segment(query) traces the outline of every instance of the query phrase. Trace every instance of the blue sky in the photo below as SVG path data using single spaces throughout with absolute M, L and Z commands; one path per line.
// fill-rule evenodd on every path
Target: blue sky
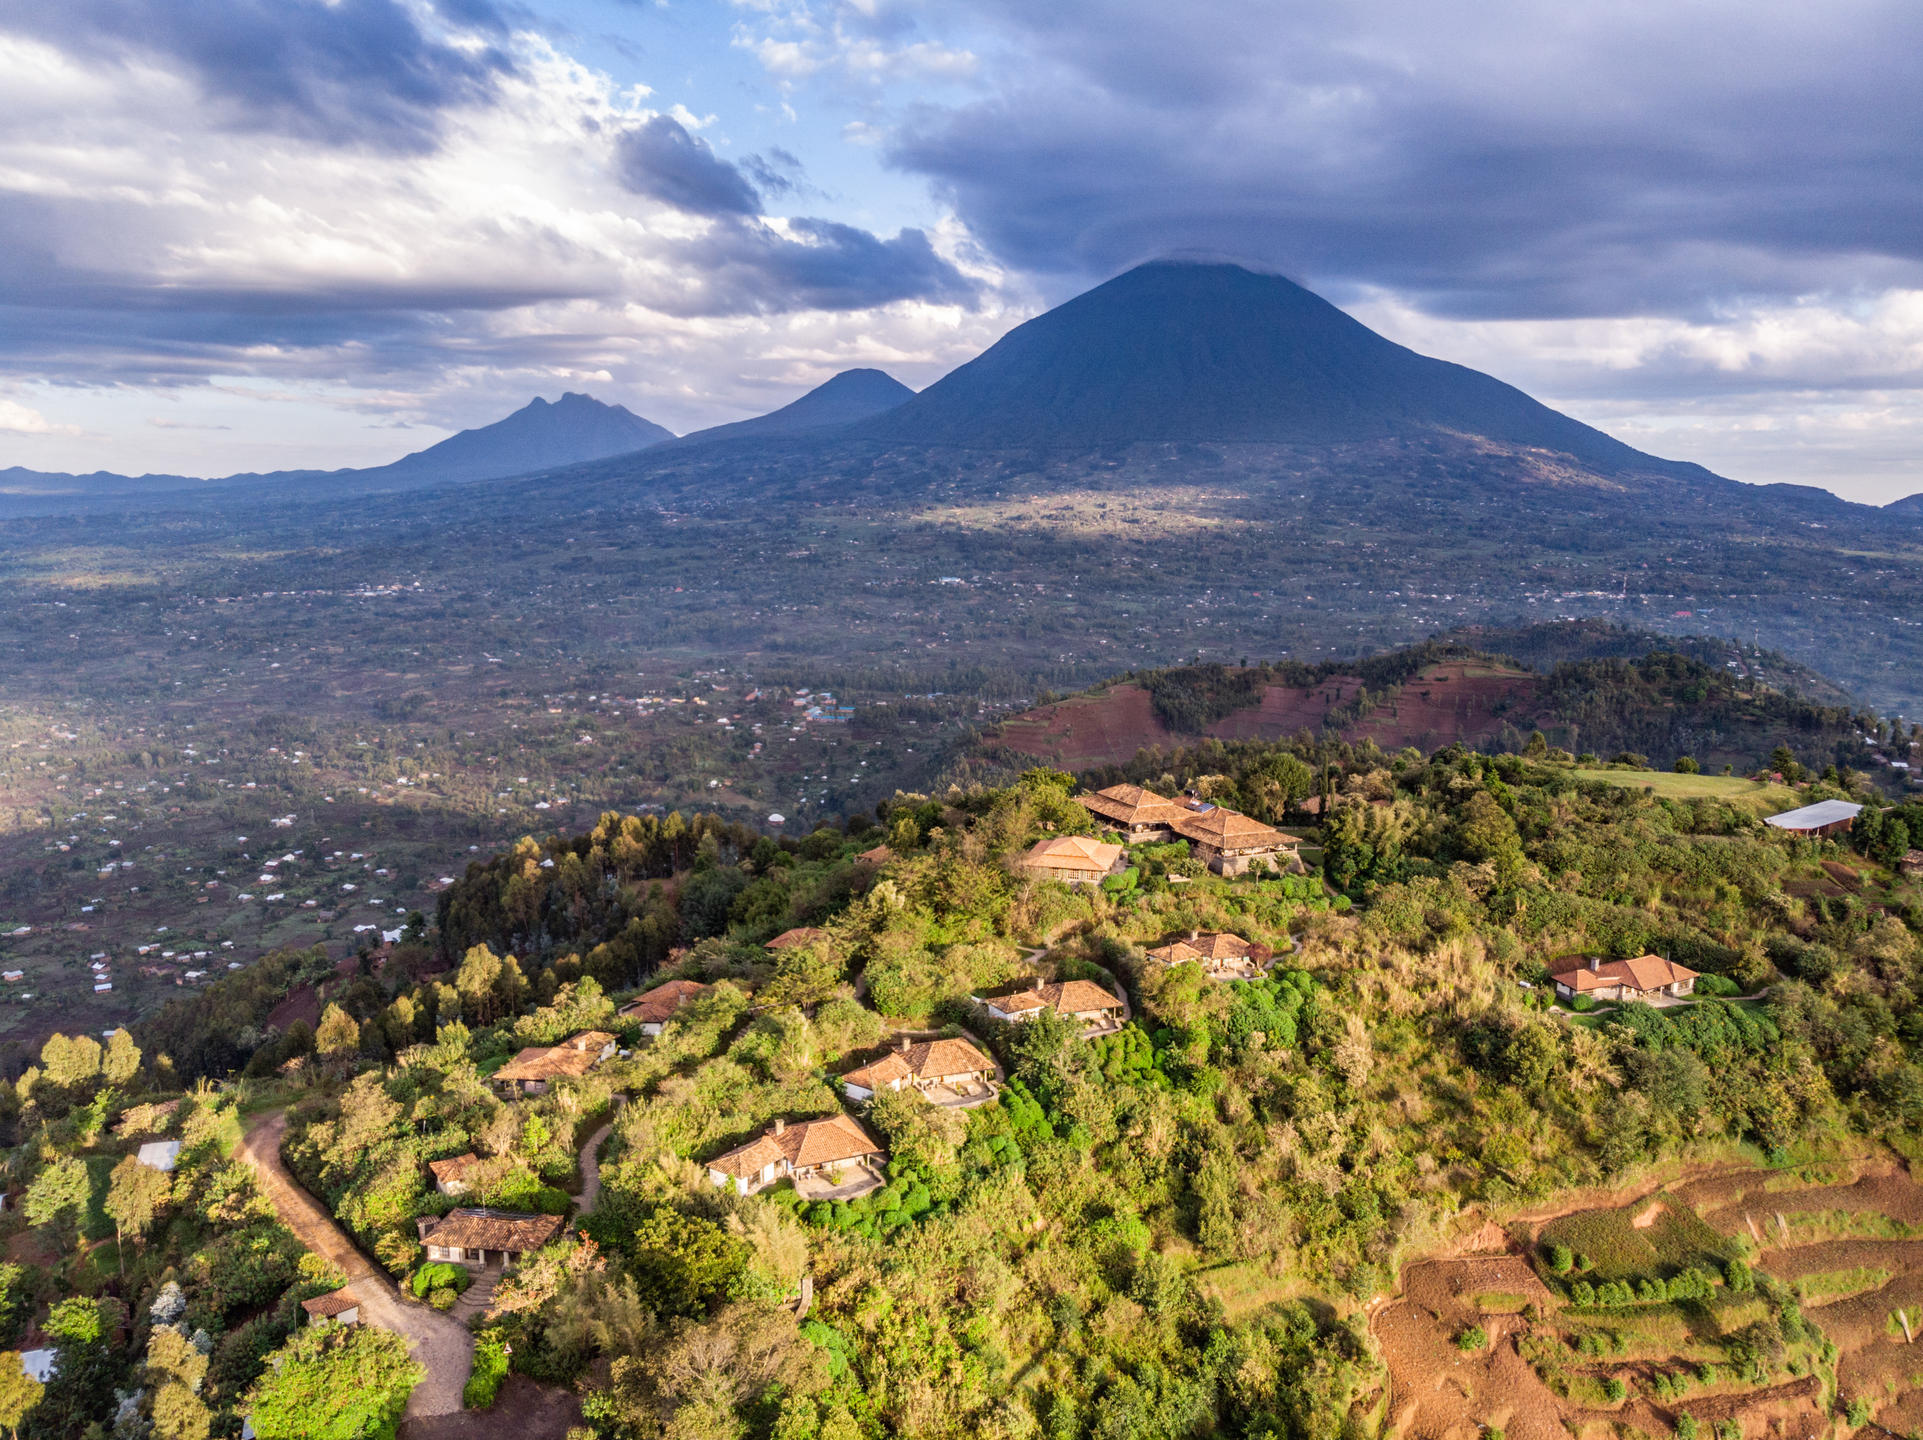
M 583 389 L 681 431 L 770 409 L 844 367 L 875 364 L 920 387 L 1031 314 L 1140 260 L 1176 253 L 1228 257 L 1289 273 L 1404 344 L 1487 370 L 1640 446 L 1746 480 L 1812 483 L 1878 502 L 1923 489 L 1923 113 L 1923 15 L 1901 4 L 1637 3 L 1581 8 L 1535 0 L 1351 0 L 1347 3 L 946 0 L 519 0 L 0 0 L 0 466 L 194 473 L 381 462 L 543 395 Z

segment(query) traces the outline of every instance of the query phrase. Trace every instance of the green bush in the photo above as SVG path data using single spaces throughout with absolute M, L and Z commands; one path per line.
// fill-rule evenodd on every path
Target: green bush
M 457 1294 L 466 1289 L 471 1282 L 471 1276 L 464 1265 L 447 1262 L 429 1262 L 415 1271 L 409 1282 L 410 1289 L 416 1298 L 428 1298 L 435 1292 L 445 1289 Z
M 1475 1353 L 1487 1348 L 1488 1338 L 1486 1331 L 1480 1325 L 1473 1325 L 1458 1333 L 1454 1342 L 1457 1348 L 1464 1353 Z
M 1570 1002 L 1570 1009 L 1580 1013 L 1592 1012 L 1596 1007 L 1596 1000 L 1590 995 L 1576 995 Z
M 1613 1404 L 1622 1402 L 1626 1398 L 1627 1390 L 1625 1382 L 1619 1377 L 1611 1376 L 1605 1378 L 1602 1383 L 1603 1392 L 1606 1400 Z
M 1547 1249 L 1546 1259 L 1550 1270 L 1557 1275 L 1567 1275 L 1574 1265 L 1574 1256 L 1567 1246 L 1560 1244 L 1550 1244 Z
M 1868 1424 L 1872 1417 L 1871 1407 L 1867 1399 L 1860 1396 L 1849 1401 L 1846 1413 L 1847 1423 L 1854 1427 L 1858 1427 Z
M 481 1332 L 476 1336 L 472 1370 L 463 1392 L 463 1406 L 469 1409 L 486 1409 L 492 1405 L 509 1370 L 505 1336 L 497 1331 Z
M 433 1289 L 429 1294 L 428 1303 L 436 1310 L 445 1312 L 452 1309 L 458 1297 L 458 1293 L 453 1287 L 443 1286 Z
M 1677 1418 L 1675 1432 L 1679 1440 L 1699 1440 L 1701 1424 L 1691 1413 L 1683 1412 Z
M 1698 994 L 1714 997 L 1728 997 L 1740 995 L 1743 989 L 1736 981 L 1725 975 L 1713 974 L 1702 974 L 1697 979 L 1695 989 Z

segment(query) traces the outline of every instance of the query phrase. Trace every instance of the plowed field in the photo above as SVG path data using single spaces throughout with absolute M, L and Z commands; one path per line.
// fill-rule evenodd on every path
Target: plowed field
M 1866 1399 L 1879 1426 L 1901 1436 L 1923 1430 L 1923 1345 L 1906 1342 L 1899 1313 L 1923 1341 L 1923 1188 L 1901 1163 L 1889 1156 L 1815 1175 L 1718 1166 L 1654 1192 L 1646 1185 L 1564 1213 L 1539 1212 L 1504 1229 L 1486 1223 L 1459 1249 L 1405 1266 L 1398 1294 L 1376 1308 L 1371 1323 L 1391 1376 L 1391 1433 L 1407 1440 L 1475 1440 L 1493 1427 L 1518 1440 L 1634 1434 L 1669 1436 L 1685 1411 L 1710 1435 L 1718 1421 L 1734 1420 L 1747 1440 L 1826 1436 L 1848 1401 Z M 1719 1285 L 1708 1302 L 1573 1310 L 1531 1260 L 1548 1237 L 1592 1246 L 1594 1274 L 1615 1267 L 1667 1277 L 1686 1265 L 1713 1266 L 1717 1254 L 1747 1253 L 1762 1274 L 1810 1291 L 1802 1313 L 1837 1350 L 1833 1373 L 1816 1364 L 1817 1336 L 1787 1349 L 1761 1380 L 1729 1361 L 1723 1342 L 1770 1313 L 1763 1295 L 1738 1295 Z M 1488 1345 L 1464 1353 L 1456 1339 L 1474 1325 L 1486 1332 Z M 1623 1398 L 1609 1401 L 1609 1381 L 1621 1382 Z M 1715 1382 L 1702 1383 L 1705 1364 L 1717 1366 Z M 1511 1314 L 1520 1299 L 1534 1309 Z

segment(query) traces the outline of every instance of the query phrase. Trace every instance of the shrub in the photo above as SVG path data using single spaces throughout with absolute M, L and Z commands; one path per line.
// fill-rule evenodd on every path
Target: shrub
M 1570 1003 L 1570 1009 L 1580 1013 L 1587 1013 L 1593 1011 L 1596 1007 L 1596 1000 L 1587 994 L 1574 996 Z
M 1704 973 L 1698 977 L 1695 988 L 1696 992 L 1703 995 L 1722 998 L 1740 995 L 1743 987 L 1728 976 L 1717 974 Z
M 445 1289 L 457 1295 L 471 1283 L 471 1276 L 464 1265 L 447 1262 L 432 1262 L 420 1267 L 410 1279 L 410 1289 L 417 1298 L 428 1298 L 436 1292 Z
M 1691 1413 L 1683 1412 L 1677 1418 L 1675 1432 L 1679 1440 L 1699 1440 L 1701 1424 Z
M 1606 1400 L 1612 1404 L 1623 1402 L 1627 1395 L 1627 1386 L 1623 1380 L 1615 1376 L 1605 1377 L 1602 1383 L 1603 1392 Z
M 476 1336 L 472 1370 L 463 1392 L 463 1406 L 469 1409 L 486 1409 L 492 1405 L 509 1368 L 505 1336 L 497 1331 L 484 1331 Z
M 1750 1268 L 1742 1258 L 1733 1258 L 1726 1263 L 1724 1270 L 1725 1283 L 1733 1294 L 1747 1294 L 1754 1290 L 1754 1279 Z
M 1488 1337 L 1484 1329 L 1478 1325 L 1472 1325 L 1459 1333 L 1455 1338 L 1455 1346 L 1464 1353 L 1474 1353 L 1485 1349 L 1488 1344 Z
M 1846 1414 L 1847 1423 L 1854 1427 L 1866 1425 L 1871 1420 L 1871 1408 L 1867 1399 L 1860 1396 L 1848 1402 Z
M 1552 1272 L 1558 1275 L 1568 1275 L 1574 1264 L 1574 1256 L 1567 1246 L 1560 1244 L 1552 1244 L 1548 1246 L 1546 1258 L 1548 1265 Z
M 428 1303 L 436 1310 L 445 1312 L 452 1309 L 459 1294 L 453 1287 L 443 1286 L 433 1289 L 428 1298 Z

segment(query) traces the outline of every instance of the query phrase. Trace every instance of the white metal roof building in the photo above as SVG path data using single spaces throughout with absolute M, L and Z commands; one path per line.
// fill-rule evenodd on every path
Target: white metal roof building
M 1828 800 L 1765 818 L 1765 824 L 1790 833 L 1803 835 L 1824 834 L 1835 829 L 1846 829 L 1863 809 L 1863 805 L 1839 800 Z

